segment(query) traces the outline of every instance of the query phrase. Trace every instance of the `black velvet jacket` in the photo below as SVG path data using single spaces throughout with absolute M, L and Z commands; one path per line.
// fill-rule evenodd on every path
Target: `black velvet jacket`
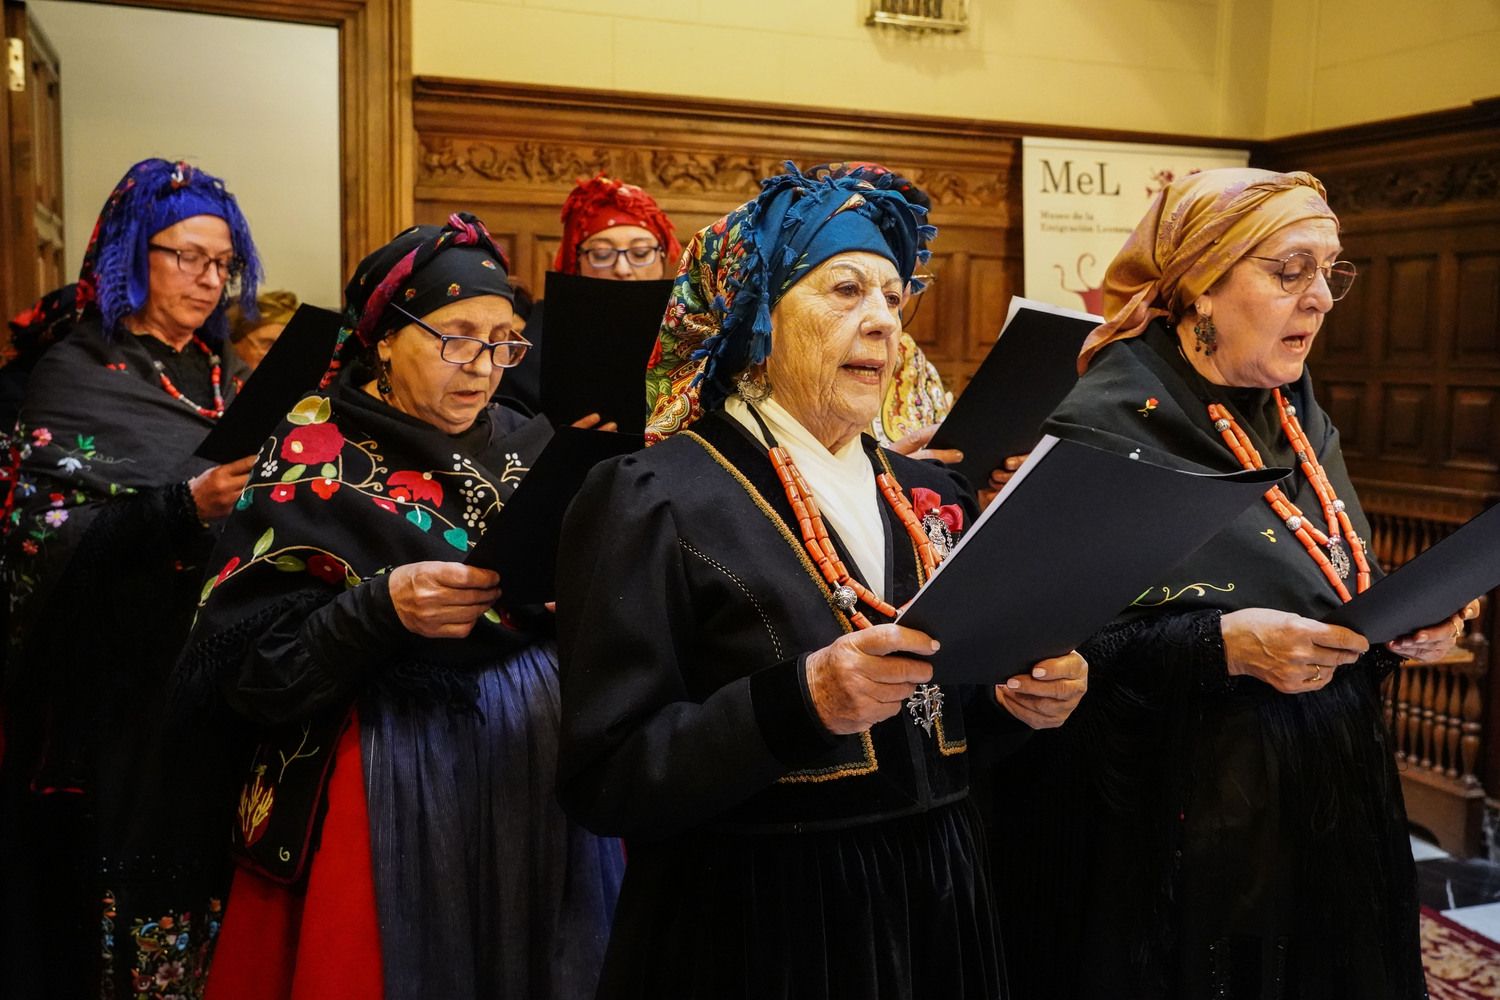
M 819 723 L 805 686 L 804 657 L 852 629 L 803 547 L 792 512 L 763 446 L 734 421 L 717 412 L 670 441 L 596 469 L 567 516 L 559 563 L 564 743 L 561 786 L 564 805 L 595 831 L 655 841 L 696 827 L 747 833 L 838 829 L 921 812 L 967 795 L 966 726 L 1006 727 L 1010 722 L 987 691 L 949 689 L 941 722 L 928 736 L 905 711 L 863 734 L 835 738 Z M 925 486 L 974 515 L 974 503 L 962 479 L 940 467 L 879 450 L 868 438 L 865 444 L 878 470 L 887 462 L 904 490 Z M 894 513 L 884 504 L 888 596 L 897 607 L 910 599 L 921 584 L 917 555 Z

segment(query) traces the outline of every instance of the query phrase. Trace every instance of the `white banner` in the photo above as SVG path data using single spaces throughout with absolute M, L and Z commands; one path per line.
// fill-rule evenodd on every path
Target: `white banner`
M 1022 147 L 1025 297 L 1095 314 L 1102 313 L 1102 281 L 1105 270 L 1158 193 L 1171 180 L 1199 170 L 1248 164 L 1248 151 L 1239 150 L 1024 137 Z

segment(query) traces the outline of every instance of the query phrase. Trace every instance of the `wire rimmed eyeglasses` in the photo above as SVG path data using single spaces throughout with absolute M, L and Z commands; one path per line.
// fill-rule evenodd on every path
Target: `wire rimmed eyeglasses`
M 532 343 L 515 334 L 511 339 L 494 342 L 472 337 L 449 335 L 440 332 L 397 304 L 392 303 L 391 307 L 425 332 L 440 340 L 440 358 L 447 363 L 461 366 L 473 363 L 488 350 L 493 366 L 501 368 L 512 368 L 519 364 Z
M 1338 260 L 1326 265 L 1319 265 L 1311 253 L 1299 251 L 1283 258 L 1249 255 L 1244 255 L 1249 259 L 1260 260 L 1280 264 L 1277 273 L 1283 291 L 1293 294 L 1302 294 L 1311 287 L 1318 273 L 1322 272 L 1329 289 L 1331 299 L 1336 302 L 1348 294 L 1358 274 L 1356 266 L 1350 261 Z
M 662 247 L 658 245 L 636 245 L 625 248 L 618 248 L 606 246 L 580 247 L 577 254 L 595 268 L 602 269 L 613 268 L 621 257 L 625 258 L 630 265 L 637 268 L 648 266 L 662 254 Z
M 195 278 L 200 278 L 207 274 L 210 267 L 214 268 L 220 280 L 227 284 L 237 283 L 244 271 L 244 262 L 236 255 L 215 256 L 191 249 L 181 249 L 153 243 L 147 243 L 148 250 L 171 254 L 175 256 L 178 270 Z

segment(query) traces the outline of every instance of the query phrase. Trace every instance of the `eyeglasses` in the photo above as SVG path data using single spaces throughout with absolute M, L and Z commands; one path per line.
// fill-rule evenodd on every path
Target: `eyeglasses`
M 176 258 L 177 266 L 180 271 L 196 278 L 204 277 L 211 266 L 215 269 L 221 281 L 230 284 L 238 282 L 244 270 L 244 262 L 233 254 L 217 257 L 195 250 L 174 248 L 148 242 L 148 250 L 173 254 Z
M 913 274 L 913 279 L 923 283 L 922 291 L 912 291 L 912 285 L 908 284 L 908 294 L 902 310 L 902 319 L 903 327 L 910 327 L 920 309 L 924 293 L 929 289 L 937 278 L 933 273 L 923 273 Z M 910 311 L 906 312 L 909 306 Z
M 650 265 L 662 254 L 662 248 L 658 245 L 636 245 L 621 249 L 601 245 L 590 247 L 581 247 L 577 253 L 596 269 L 607 269 L 615 266 L 620 257 L 625 257 L 631 266 L 638 268 Z
M 1357 268 L 1352 262 L 1340 260 L 1327 265 L 1319 265 L 1310 253 L 1299 251 L 1284 258 L 1244 255 L 1248 258 L 1281 264 L 1277 272 L 1283 291 L 1293 294 L 1305 293 L 1312 285 L 1318 272 L 1322 272 L 1328 286 L 1331 299 L 1337 301 L 1343 298 L 1350 290 L 1357 276 Z
M 512 368 L 520 363 L 532 343 L 519 336 L 496 342 L 470 337 L 443 334 L 395 303 L 390 306 L 425 332 L 441 340 L 440 354 L 442 361 L 459 366 L 471 364 L 487 351 L 494 366 L 501 368 Z

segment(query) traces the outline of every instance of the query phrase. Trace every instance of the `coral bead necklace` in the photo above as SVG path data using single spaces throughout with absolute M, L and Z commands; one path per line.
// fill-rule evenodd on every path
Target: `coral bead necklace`
M 191 341 L 210 359 L 211 369 L 210 377 L 213 391 L 213 409 L 199 405 L 180 391 L 166 374 L 164 362 L 153 359 L 152 364 L 162 388 L 173 398 L 190 406 L 207 419 L 216 420 L 223 416 L 225 406 L 221 389 L 222 370 L 221 359 L 204 341 L 195 334 Z
M 1362 593 L 1371 585 L 1372 575 L 1363 543 L 1355 532 L 1344 502 L 1339 498 L 1297 419 L 1295 407 L 1285 401 L 1280 390 L 1275 388 L 1273 395 L 1279 413 L 1282 430 L 1296 455 L 1300 468 L 1312 487 L 1322 508 L 1328 529 L 1326 534 L 1315 527 L 1286 496 L 1279 486 L 1272 486 L 1263 496 L 1275 514 L 1298 539 L 1342 600 L 1346 602 L 1352 598 L 1345 583 L 1351 568 L 1351 555 L 1356 570 L 1356 592 Z M 1207 404 L 1209 419 L 1237 460 L 1247 470 L 1264 469 L 1264 463 L 1248 436 L 1227 409 L 1218 402 Z M 1346 539 L 1349 551 L 1343 551 Z

